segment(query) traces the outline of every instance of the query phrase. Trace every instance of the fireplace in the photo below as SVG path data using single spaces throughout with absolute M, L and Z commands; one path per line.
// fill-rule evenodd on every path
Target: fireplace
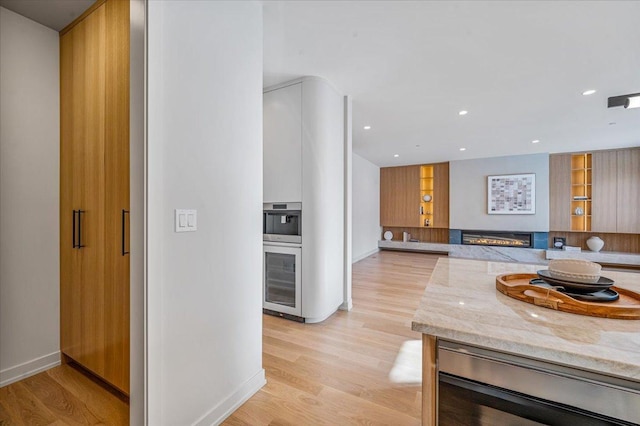
M 522 232 L 490 231 L 462 230 L 461 244 L 466 245 L 499 246 L 500 247 L 514 247 L 529 248 L 533 247 L 533 237 L 532 233 Z

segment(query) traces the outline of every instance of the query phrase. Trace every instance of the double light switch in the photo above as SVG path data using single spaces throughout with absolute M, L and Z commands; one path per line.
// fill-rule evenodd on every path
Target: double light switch
M 192 232 L 197 230 L 197 210 L 175 209 L 175 232 Z

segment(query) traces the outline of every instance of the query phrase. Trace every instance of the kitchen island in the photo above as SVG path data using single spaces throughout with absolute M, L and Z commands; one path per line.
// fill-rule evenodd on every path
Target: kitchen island
M 507 273 L 535 273 L 542 266 L 534 265 L 441 258 L 434 270 L 413 320 L 412 329 L 423 334 L 423 384 L 422 425 L 438 425 L 438 407 L 439 343 L 447 341 L 469 346 L 490 353 L 505 354 L 532 361 L 528 365 L 555 365 L 560 370 L 565 367 L 588 374 L 597 373 L 599 377 L 611 378 L 616 388 L 631 389 L 624 396 L 640 408 L 640 320 L 624 320 L 600 318 L 564 313 L 522 302 L 499 293 L 495 287 L 495 276 Z M 602 274 L 616 281 L 616 286 L 640 292 L 640 273 L 605 271 Z M 635 420 L 637 413 L 629 414 L 627 409 L 626 415 Z

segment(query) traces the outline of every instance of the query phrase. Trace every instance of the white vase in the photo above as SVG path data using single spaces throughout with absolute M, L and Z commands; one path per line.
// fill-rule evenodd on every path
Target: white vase
M 598 252 L 602 249 L 604 245 L 604 241 L 600 238 L 596 236 L 591 236 L 593 237 L 588 238 L 586 242 L 586 243 L 590 250 L 594 252 Z

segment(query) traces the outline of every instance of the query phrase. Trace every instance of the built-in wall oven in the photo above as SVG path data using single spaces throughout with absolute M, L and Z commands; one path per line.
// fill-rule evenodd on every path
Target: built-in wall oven
M 301 293 L 302 218 L 301 203 L 265 203 L 263 217 L 263 309 L 265 313 L 282 316 L 302 322 Z
M 273 242 L 302 243 L 302 232 L 301 203 L 265 203 L 263 206 L 263 240 L 266 242 Z
M 504 353 L 500 353 L 458 343 L 439 340 L 438 349 L 438 422 L 439 426 L 488 425 L 516 425 L 520 426 L 535 425 L 589 426 L 596 425 L 640 425 L 640 383 L 630 381 Z

